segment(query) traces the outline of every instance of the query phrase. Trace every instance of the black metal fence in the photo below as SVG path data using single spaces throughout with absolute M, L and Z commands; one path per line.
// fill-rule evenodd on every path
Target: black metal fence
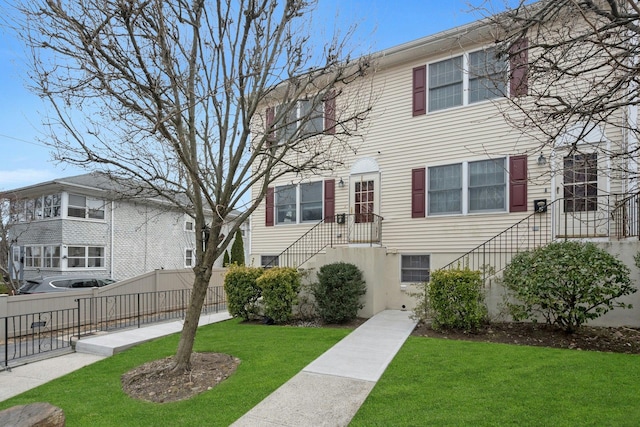
M 103 331 L 110 331 L 126 328 L 138 328 L 148 324 L 184 318 L 190 302 L 192 289 L 128 294 L 99 297 L 78 298 L 76 308 L 2 317 L 0 323 L 4 333 L 1 342 L 3 358 L 2 366 L 6 367 L 13 361 L 22 361 L 50 352 L 72 350 L 72 338 Z M 226 295 L 222 286 L 208 288 L 201 314 L 217 313 L 227 309 Z
M 381 244 L 382 238 L 382 217 L 372 213 L 348 214 L 338 214 L 331 218 L 320 221 L 271 261 L 266 267 L 283 266 L 297 268 L 312 257 L 329 247 L 342 246 L 350 244 L 367 245 L 371 246 Z
M 79 318 L 77 335 L 82 336 L 90 333 L 143 326 L 149 324 L 184 318 L 191 298 L 192 289 L 177 290 L 82 298 L 77 299 Z M 227 308 L 225 294 L 222 287 L 213 287 L 208 289 L 202 309 L 202 314 L 216 313 Z
M 4 358 L 3 366 L 8 366 L 9 361 L 19 359 L 26 360 L 45 353 L 71 351 L 71 340 L 73 333 L 73 326 L 78 323 L 78 314 L 76 309 L 63 309 L 58 310 L 4 317 L 0 319 L 3 329 L 2 353 Z

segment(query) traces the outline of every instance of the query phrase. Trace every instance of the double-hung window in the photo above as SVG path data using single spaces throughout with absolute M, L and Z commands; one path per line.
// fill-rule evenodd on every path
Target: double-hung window
M 322 181 L 308 183 L 303 183 L 299 185 L 288 185 L 276 187 L 275 198 L 276 222 L 279 224 L 294 224 L 300 222 L 311 222 L 320 221 L 323 217 L 323 190 Z
M 429 174 L 428 211 L 430 215 L 439 214 L 451 214 L 462 213 L 462 164 L 455 164 L 451 165 L 439 166 L 429 168 Z
M 306 136 L 323 133 L 324 127 L 324 104 L 321 99 L 313 98 L 312 99 L 302 100 L 289 104 L 283 104 L 276 108 L 276 114 L 281 117 L 279 129 L 277 133 L 277 140 L 281 143 L 291 140 L 294 135 Z
M 506 207 L 506 177 L 505 158 L 471 162 L 468 163 L 469 177 L 468 193 L 469 195 L 469 212 L 505 211 Z
M 26 246 L 25 249 L 24 259 L 25 267 L 39 268 L 42 267 L 42 246 Z
M 185 267 L 194 267 L 195 265 L 195 251 L 192 249 L 185 249 Z
M 60 268 L 60 256 L 61 258 L 60 250 L 60 246 L 54 245 L 49 246 L 43 246 L 43 267 L 48 268 Z
M 429 111 L 434 111 L 462 105 L 463 101 L 463 57 L 459 56 L 453 58 L 434 63 L 429 65 L 429 92 Z
M 69 194 L 67 212 L 67 216 L 78 218 L 101 219 L 105 219 L 104 212 L 104 201 L 96 199 L 92 199 L 81 195 Z
M 428 215 L 458 214 L 505 211 L 507 207 L 506 202 L 507 197 L 506 162 L 505 158 L 493 159 L 429 167 L 428 172 Z
M 104 247 L 88 246 L 69 246 L 68 249 L 67 266 L 70 268 L 98 268 L 106 266 L 104 260 L 105 251 Z
M 495 49 L 485 49 L 458 56 L 429 64 L 428 69 L 428 108 L 430 112 L 478 102 L 499 97 L 506 93 L 507 66 L 505 61 L 496 57 Z
M 276 216 L 278 224 L 293 223 L 297 223 L 297 186 L 293 185 L 282 186 L 276 187 Z
M 506 93 L 506 62 L 500 59 L 496 56 L 496 52 L 493 48 L 469 53 L 469 77 L 468 102 L 473 103 L 495 98 L 499 97 Z

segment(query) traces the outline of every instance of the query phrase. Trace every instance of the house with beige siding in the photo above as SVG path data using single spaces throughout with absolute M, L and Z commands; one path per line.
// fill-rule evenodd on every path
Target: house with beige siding
M 123 280 L 161 269 L 173 270 L 193 267 L 195 263 L 195 220 L 190 216 L 168 205 L 159 199 L 136 196 L 124 196 L 107 176 L 98 172 L 58 179 L 0 193 L 0 198 L 10 200 L 10 270 L 15 279 L 57 275 L 86 275 Z M 223 261 L 221 257 L 215 266 L 221 266 Z M 242 226 L 243 233 L 247 234 L 247 226 Z
M 594 126 L 586 135 L 568 128 L 561 139 L 546 147 L 505 121 L 504 111 L 510 109 L 509 97 L 527 97 L 529 91 L 527 62 L 528 52 L 526 38 L 513 47 L 508 59 L 495 55 L 495 33 L 487 21 L 479 21 L 394 47 L 374 55 L 376 68 L 368 83 L 377 96 L 362 139 L 352 143 L 358 148 L 341 160 L 344 165 L 323 176 L 286 176 L 270 186 L 265 202 L 252 214 L 250 263 L 257 266 L 288 265 L 313 271 L 324 264 L 339 261 L 355 263 L 364 273 L 368 286 L 363 316 L 369 316 L 385 309 L 410 309 L 415 305 L 414 284 L 428 280 L 431 271 L 457 264 L 492 271 L 503 269 L 513 253 L 563 238 L 589 239 L 619 246 L 634 237 L 631 246 L 611 249 L 626 255 L 637 252 L 637 218 L 630 218 L 630 178 L 610 173 L 612 159 L 588 148 L 594 144 L 606 144 L 610 153 L 625 145 L 621 133 Z M 347 89 L 335 98 L 335 105 L 324 110 L 326 116 L 349 106 L 349 93 Z M 501 296 L 498 284 L 488 277 L 486 287 L 495 312 Z M 619 322 L 638 325 L 640 316 L 630 313 Z

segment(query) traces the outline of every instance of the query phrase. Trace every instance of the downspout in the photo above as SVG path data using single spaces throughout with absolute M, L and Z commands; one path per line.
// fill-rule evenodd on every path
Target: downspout
M 638 98 L 638 92 L 639 86 L 636 80 L 632 79 L 629 85 L 629 98 L 631 102 L 627 105 L 627 114 L 625 126 L 623 130 L 626 134 L 626 144 L 627 153 L 635 153 L 638 148 L 638 138 L 637 134 L 638 128 L 638 106 L 634 104 Z M 627 159 L 627 194 L 636 192 L 638 189 L 638 154 L 632 155 L 630 154 Z M 640 62 L 640 58 L 635 56 L 631 58 L 633 70 L 637 67 Z M 630 39 L 632 44 L 637 46 L 639 41 L 639 37 L 637 33 L 632 35 Z M 634 22 L 637 26 L 638 21 Z
M 110 239 L 110 278 L 114 280 L 114 266 L 115 262 L 114 257 L 114 230 L 115 226 L 114 221 L 115 221 L 114 208 L 114 202 L 112 199 L 111 204 L 111 216 Z

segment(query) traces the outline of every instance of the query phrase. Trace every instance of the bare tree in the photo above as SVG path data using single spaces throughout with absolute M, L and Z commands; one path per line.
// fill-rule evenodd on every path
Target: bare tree
M 636 179 L 638 173 L 637 162 L 640 132 L 638 128 L 638 95 L 640 47 L 640 8 L 638 0 L 545 0 L 533 3 L 522 0 L 515 7 L 487 19 L 495 25 L 500 53 L 511 60 L 511 73 L 519 73 L 518 80 L 521 86 L 517 88 L 511 87 L 510 107 L 516 107 L 505 111 L 506 119 L 528 136 L 539 142 L 539 150 L 557 147 L 562 140 L 570 154 L 581 151 L 580 143 L 596 130 L 622 142 L 613 145 L 591 141 L 591 147 L 612 161 L 611 173 L 620 178 Z
M 196 230 L 210 229 L 209 233 L 197 233 L 195 277 L 192 295 L 174 362 L 174 370 L 188 369 L 199 317 L 215 259 L 221 256 L 241 223 L 257 208 L 271 182 L 286 173 L 310 174 L 339 166 L 341 158 L 327 154 L 352 149 L 348 144 L 371 108 L 367 92 L 356 94 L 370 65 L 365 57 L 350 61 L 346 48 L 354 29 L 335 35 L 322 46 L 313 46 L 309 22 L 315 2 L 298 0 L 72 0 L 23 0 L 18 7 L 24 20 L 15 24 L 32 52 L 31 78 L 35 92 L 48 100 L 53 112 L 47 120 L 58 159 L 76 165 L 101 168 L 121 183 L 130 183 L 129 192 L 161 198 L 195 218 Z M 243 212 L 224 238 L 220 229 L 233 208 Z M 340 109 L 342 92 L 350 92 L 349 108 Z M 331 112 L 331 120 L 318 127 L 318 115 Z M 250 187 L 259 188 L 256 199 L 250 199 Z

